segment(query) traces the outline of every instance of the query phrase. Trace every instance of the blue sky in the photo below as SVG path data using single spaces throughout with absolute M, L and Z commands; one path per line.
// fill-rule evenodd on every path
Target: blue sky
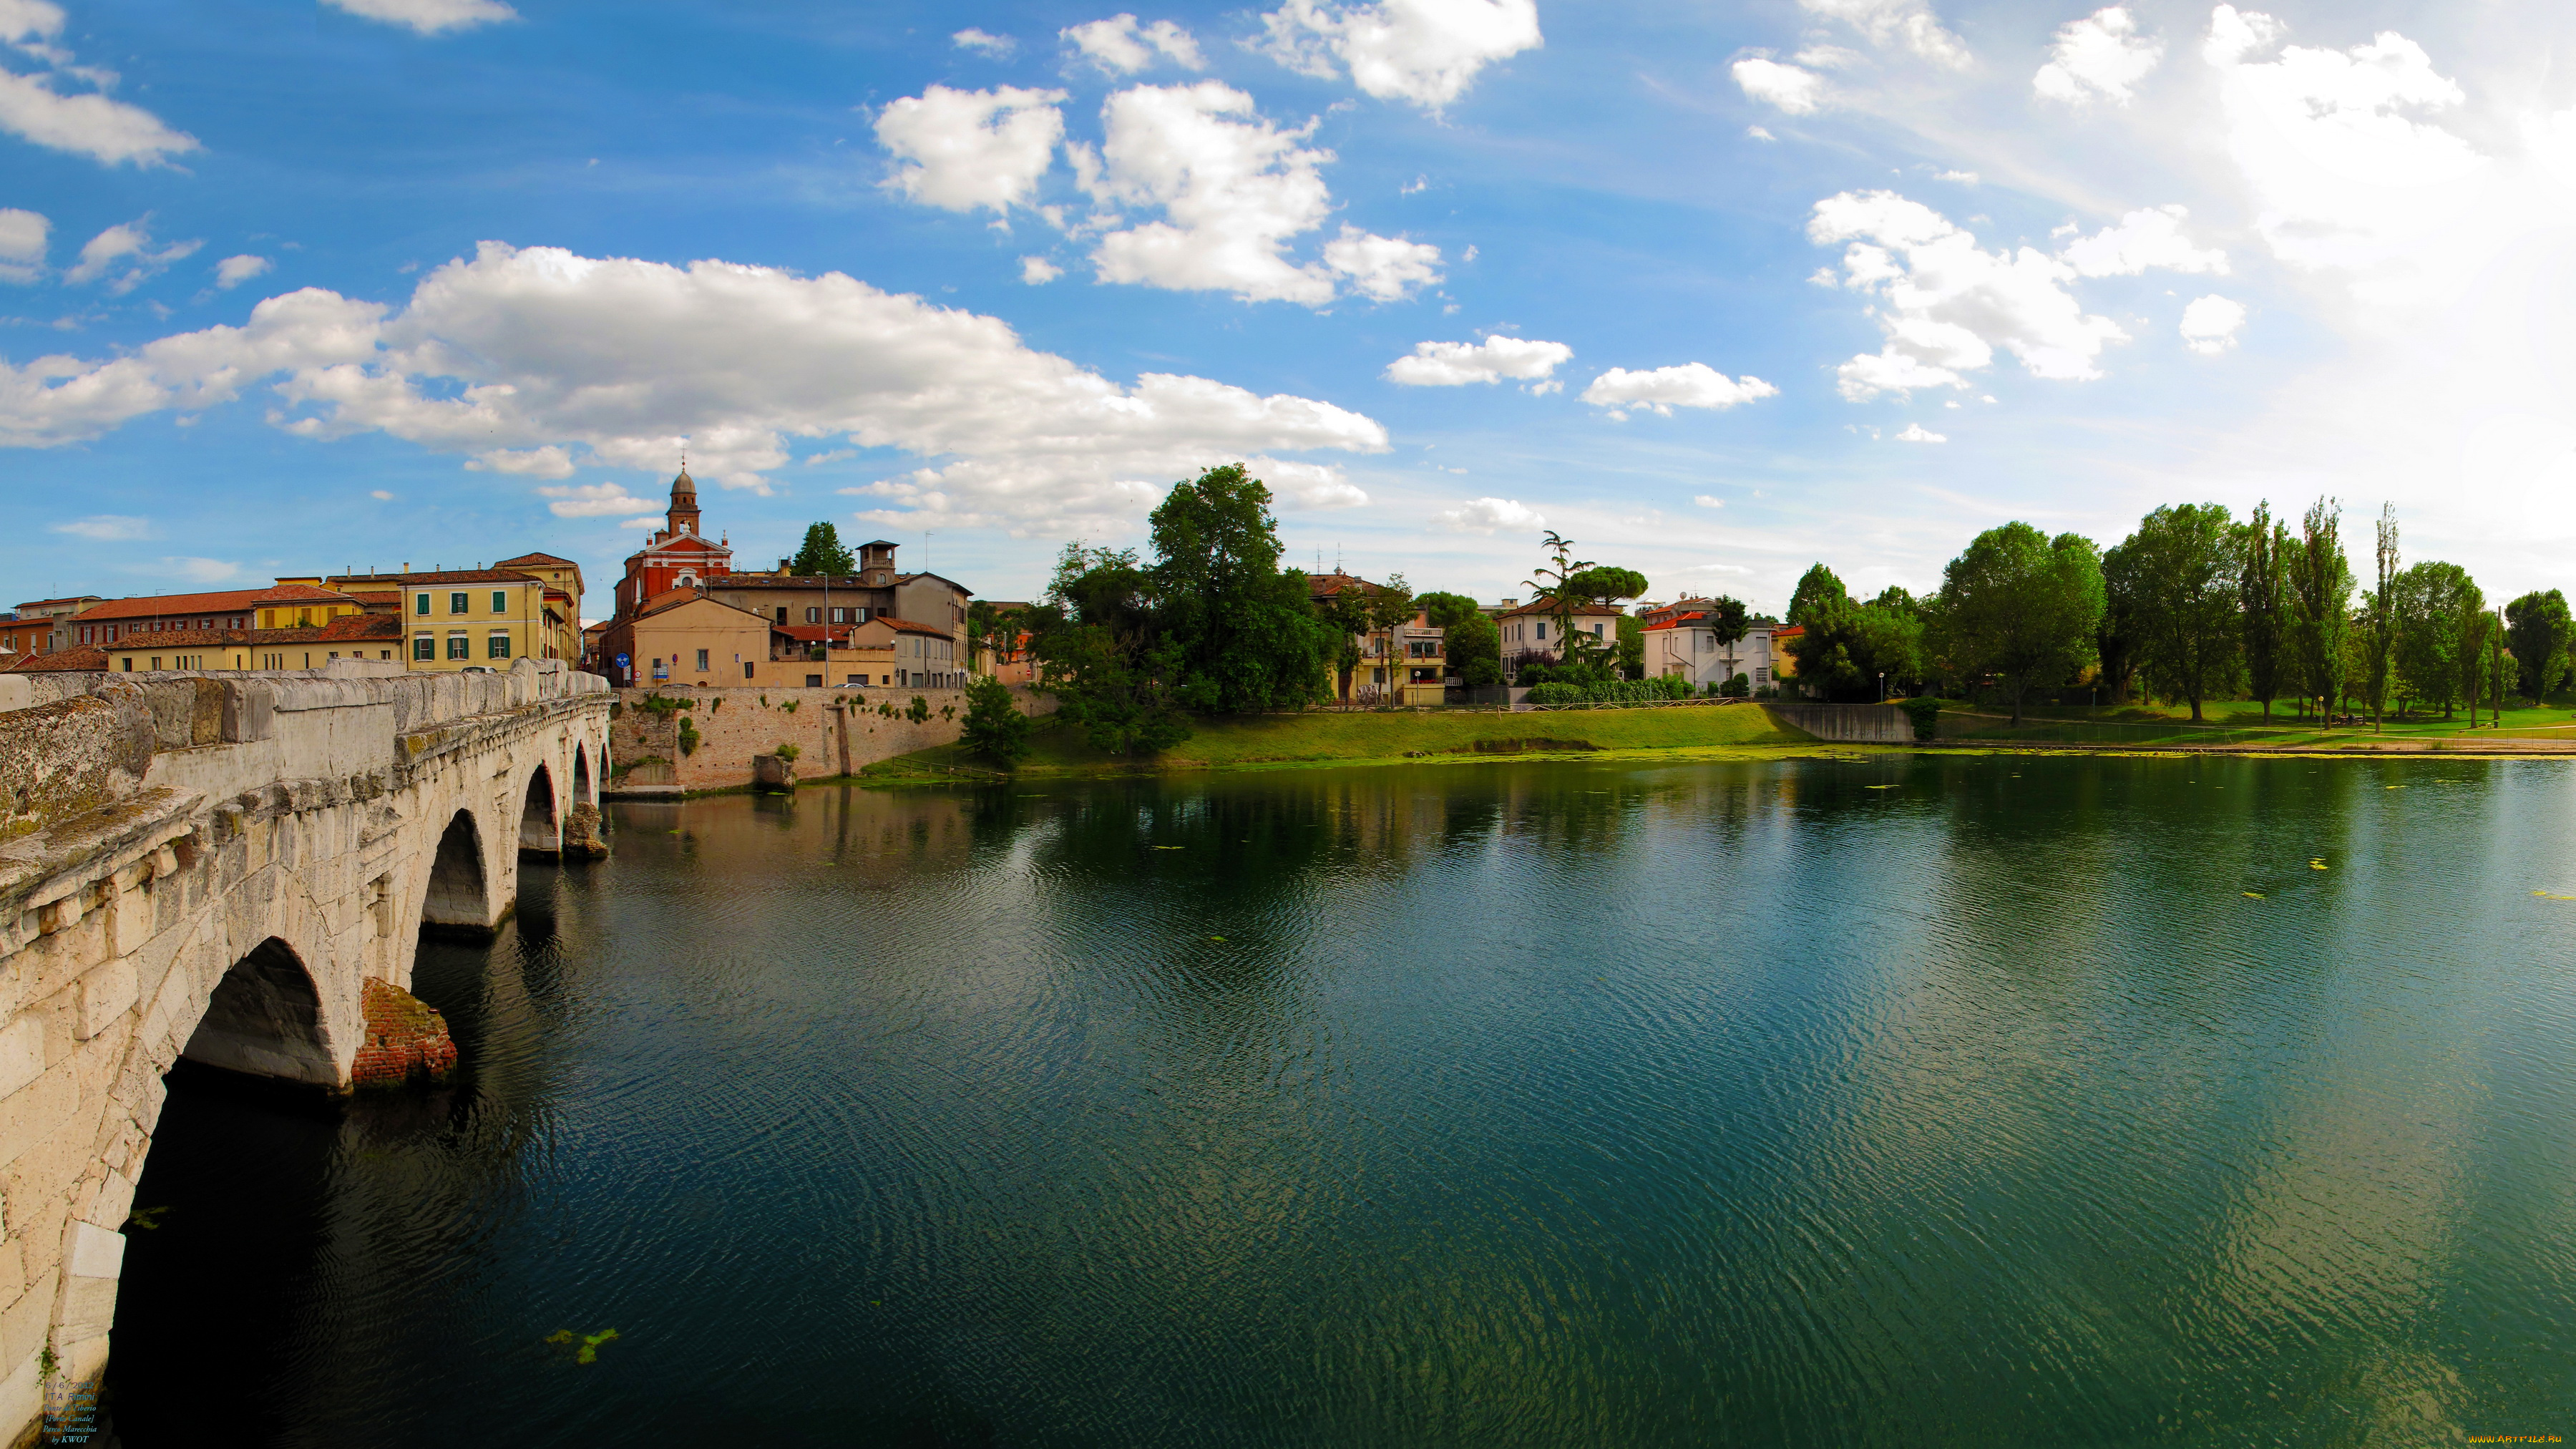
M 686 442 L 708 516 L 754 562 L 787 553 L 810 519 L 889 539 L 991 598 L 1031 594 L 1064 539 L 1135 543 L 1160 489 L 1201 465 L 1250 458 L 1274 486 L 1291 555 L 1489 597 L 1523 593 L 1542 524 L 1676 592 L 1728 591 L 1773 610 L 1816 558 L 1862 589 L 1930 586 L 1967 537 L 2012 517 L 2113 542 L 2159 502 L 2342 499 L 2353 536 L 2391 501 L 2413 556 L 2462 561 L 2495 593 L 2558 585 L 2576 521 L 2576 411 L 2564 336 L 2576 184 L 2576 81 L 2552 74 L 2576 17 L 2551 5 L 2053 5 L 1844 0 L 1576 6 L 1529 0 L 1282 0 L 1265 7 L 560 4 L 531 0 L 379 0 L 198 6 L 0 0 L 0 425 L 17 525 L 0 538 L 10 600 L 557 551 L 585 564 L 596 612 Z

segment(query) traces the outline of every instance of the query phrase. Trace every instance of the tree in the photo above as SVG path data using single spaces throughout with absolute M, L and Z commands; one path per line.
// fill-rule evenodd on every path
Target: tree
M 970 652 L 989 653 L 996 666 L 1016 661 L 1024 622 L 1018 610 L 1002 610 L 991 601 L 977 599 L 969 602 L 967 624 Z
M 2286 634 L 2287 599 L 2284 567 L 2292 547 L 2284 524 L 2273 518 L 2266 501 L 2258 505 L 2243 532 L 2238 590 L 2247 680 L 2252 693 L 2262 701 L 2264 720 L 2268 725 L 2273 700 L 2281 693 L 2285 682 L 2287 653 Z
M 1131 550 L 1088 549 L 1078 541 L 1063 549 L 1043 607 L 1032 611 L 1032 651 L 1041 666 L 1041 686 L 1059 701 L 1059 714 L 1097 748 L 1116 754 L 1153 753 L 1189 737 L 1190 729 L 1159 669 L 1170 657 L 1161 649 L 1151 593 L 1152 581 Z
M 2105 601 L 2100 559 L 2090 541 L 2070 532 L 2051 540 L 2026 523 L 2014 522 L 1983 533 L 1946 567 L 1938 611 L 1942 639 L 1961 673 L 1999 675 L 2013 694 L 2013 723 L 2020 724 L 2027 690 L 2035 684 L 2060 682 L 2091 661 Z
M 2369 641 L 2364 678 L 2365 693 L 2373 711 L 2375 727 L 2384 733 L 2384 710 L 2391 680 L 2396 634 L 2396 581 L 2399 571 L 2398 528 L 2392 504 L 2384 503 L 2381 518 L 2377 521 L 2375 547 L 2377 586 L 2365 599 Z
M 2538 702 L 2565 680 L 2568 671 L 2571 624 L 2568 603 L 2559 590 L 2527 593 L 2506 606 L 2508 647 L 2519 668 L 2518 680 L 2522 693 Z
M 1441 591 L 1429 591 L 1416 595 L 1413 602 L 1432 626 L 1448 630 L 1457 629 L 1468 617 L 1482 617 L 1481 607 L 1469 596 Z
M 1578 599 L 1609 605 L 1619 600 L 1642 596 L 1649 588 L 1647 578 L 1633 570 L 1612 566 L 1594 566 L 1581 570 L 1565 581 L 1566 592 Z
M 2285 592 L 2288 602 L 2287 634 L 2296 682 L 2307 695 L 2318 700 L 2321 710 L 2330 713 L 2345 681 L 2342 666 L 2345 636 L 2350 626 L 2350 600 L 2354 582 L 2339 539 L 2339 504 L 2331 498 L 2319 500 L 2306 511 L 2295 549 L 2284 561 Z
M 2479 703 L 2485 697 L 2488 674 L 2489 629 L 2495 617 L 2485 610 L 2482 592 L 2472 585 L 2453 604 L 2459 611 L 2452 620 L 2458 666 L 2460 670 L 2460 688 L 2468 706 L 2471 728 L 2476 726 Z
M 1481 612 L 1475 612 L 1446 627 L 1446 651 L 1449 663 L 1464 684 L 1479 688 L 1500 683 L 1499 630 L 1493 619 Z
M 2394 666 L 2401 698 L 2441 706 L 2445 718 L 2451 718 L 2457 704 L 2469 691 L 2463 653 L 2473 646 L 2462 634 L 2462 620 L 2483 614 L 2483 598 L 2464 570 L 2452 564 L 2424 560 L 2399 573 L 2393 585 L 2395 624 Z
M 791 561 L 790 570 L 795 575 L 841 577 L 856 573 L 855 558 L 838 538 L 836 526 L 829 521 L 810 523 L 798 552 Z
M 1316 697 L 1333 642 L 1313 612 L 1303 571 L 1283 569 L 1269 490 L 1240 465 L 1227 465 L 1175 486 L 1148 518 L 1156 560 L 1149 572 L 1162 656 L 1156 664 L 1179 705 L 1199 714 L 1223 714 L 1306 705 Z
M 1622 614 L 1615 619 L 1617 667 L 1622 677 L 1631 680 L 1640 680 L 1645 678 L 1643 624 L 1638 618 Z
M 1903 589 L 1891 588 L 1866 605 L 1830 594 L 1812 606 L 1804 633 L 1790 641 L 1786 649 L 1797 660 L 1795 678 L 1802 694 L 1839 701 L 1871 701 L 1879 698 L 1882 682 L 1891 695 L 1904 693 L 1923 676 L 1923 620 L 1915 602 Z
M 1548 620 L 1556 626 L 1558 644 L 1567 664 L 1576 663 L 1575 646 L 1571 636 L 1573 615 L 1581 597 L 1573 592 L 1573 581 L 1584 571 L 1596 566 L 1590 561 L 1577 561 L 1572 558 L 1574 542 L 1551 529 L 1545 531 L 1543 548 L 1554 567 L 1542 564 L 1526 583 L 1550 609 Z
M 2202 722 L 2204 699 L 2229 690 L 2235 678 L 2241 640 L 2239 584 L 2243 569 L 2241 535 L 2224 506 L 2215 504 L 2162 506 L 2144 517 L 2134 535 L 2102 558 L 2107 614 L 2111 598 L 2120 600 L 2142 667 L 2159 696 L 2189 701 L 2192 721 Z
M 1005 769 L 1010 769 L 1027 753 L 1031 719 L 1018 708 L 1009 688 L 992 675 L 976 675 L 970 680 L 966 692 L 968 708 L 961 726 L 960 743 L 968 753 L 985 759 Z
M 1848 593 L 1839 578 L 1820 562 L 1811 566 L 1796 586 L 1785 622 L 1791 626 L 1803 626 L 1809 623 L 1811 614 L 1828 599 L 1848 599 Z
M 2106 606 L 2097 635 L 2098 680 L 2111 705 L 2124 704 L 2140 667 L 2143 620 L 2136 590 L 2141 581 L 2135 569 L 2129 567 L 2126 544 L 2107 550 L 2103 556 Z

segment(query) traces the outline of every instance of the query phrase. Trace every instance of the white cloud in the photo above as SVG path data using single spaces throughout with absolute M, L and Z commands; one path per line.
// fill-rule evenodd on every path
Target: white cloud
M 1944 435 L 1928 431 L 1918 423 L 1910 423 L 1904 430 L 1894 435 L 1894 441 L 1917 443 L 1946 443 L 1949 439 Z
M 599 517 L 659 513 L 666 507 L 663 503 L 630 495 L 621 484 L 610 482 L 597 484 L 542 487 L 537 490 L 540 495 L 553 500 L 547 507 L 556 518 Z
M 195 253 L 203 244 L 195 240 L 175 242 L 156 249 L 149 234 L 148 217 L 106 228 L 84 245 L 78 262 L 64 274 L 64 282 L 81 286 L 117 272 L 108 282 L 110 292 L 122 296 L 175 262 Z
M 1023 282 L 1030 285 L 1042 285 L 1056 279 L 1062 275 L 1062 268 L 1042 256 L 1030 255 L 1021 257 L 1021 270 Z
M 1460 386 L 1479 383 L 1491 385 L 1505 378 L 1525 380 L 1546 379 L 1574 354 L 1570 347 L 1561 343 L 1496 335 L 1478 343 L 1426 341 L 1418 344 L 1411 355 L 1394 360 L 1382 373 L 1387 380 L 1408 386 Z
M 958 212 L 987 208 L 1006 214 L 1013 205 L 1032 205 L 1039 180 L 1048 170 L 1064 129 L 1056 105 L 1067 98 L 1063 91 L 1040 91 L 1005 86 L 986 91 L 960 91 L 933 84 L 922 95 L 889 102 L 874 122 L 878 140 L 900 162 L 886 183 L 916 201 Z
M 2139 275 L 2151 267 L 2190 273 L 2225 275 L 2230 270 L 2223 250 L 2195 248 L 2181 233 L 2180 222 L 2189 214 L 2184 206 L 2178 204 L 2140 210 L 2126 214 L 2118 225 L 2069 243 L 2059 254 L 2080 276 Z
M 1403 300 L 1417 287 L 1437 284 L 1443 277 L 1439 269 L 1441 253 L 1435 245 L 1374 235 L 1345 224 L 1338 238 L 1325 244 L 1322 250 L 1324 265 L 1335 273 L 1349 278 L 1353 289 L 1375 301 L 1390 302 Z
M 1545 521 L 1542 515 L 1514 500 L 1482 496 L 1456 508 L 1433 514 L 1432 524 L 1446 530 L 1490 535 L 1500 529 L 1535 531 L 1544 528 Z
M 247 324 L 168 336 L 102 362 L 54 356 L 0 369 L 0 444 L 44 447 L 97 436 L 138 415 L 222 403 L 263 378 L 277 377 L 275 425 L 314 440 L 377 431 L 496 468 L 535 469 L 550 447 L 578 466 L 661 469 L 685 442 L 698 477 L 732 488 L 762 488 L 795 439 L 844 439 L 853 447 L 902 449 L 924 460 L 919 470 L 863 489 L 887 505 L 874 520 L 1067 532 L 1127 528 L 1178 479 L 1220 460 L 1248 462 L 1293 506 L 1337 506 L 1366 498 L 1331 466 L 1278 453 L 1384 451 L 1386 430 L 1368 417 L 1295 395 L 1262 395 L 1202 377 L 1147 372 L 1126 386 L 1024 343 L 1002 321 L 881 291 L 839 273 L 813 277 L 711 260 L 683 267 L 492 243 L 426 274 L 400 311 L 311 288 L 259 302 Z
M 369 497 L 379 501 L 392 501 L 396 495 L 389 491 L 380 489 L 370 491 Z
M 664 520 L 660 517 L 640 517 L 627 519 L 619 523 L 618 527 L 622 529 L 644 530 L 658 527 Z
M 1598 376 L 1581 396 L 1585 403 L 1611 409 L 1613 418 L 1624 418 L 1628 410 L 1645 410 L 1669 417 L 1673 407 L 1725 410 L 1742 403 L 1776 395 L 1778 388 L 1751 375 L 1735 380 L 1701 363 L 1694 362 L 1646 371 L 1631 371 L 1615 367 Z
M 2155 69 L 2164 54 L 2162 41 L 2138 35 L 2136 22 L 2124 6 L 2114 5 L 2060 27 L 2051 50 L 2051 59 L 2034 74 L 2033 87 L 2039 96 L 2079 106 L 2099 98 L 2124 106 L 2133 98 L 2135 85 Z
M 568 450 L 560 446 L 547 445 L 528 449 L 491 449 L 474 455 L 464 466 L 471 471 L 487 471 L 519 476 L 554 478 L 568 477 L 577 471 L 577 465 Z M 584 497 L 579 489 L 541 489 L 539 494 L 550 497 Z M 558 516 L 581 516 L 558 509 Z
M 143 109 L 105 95 L 117 80 L 112 72 L 77 64 L 72 53 L 56 44 L 65 23 L 64 10 L 47 0 L 0 0 L 0 40 L 48 68 L 28 75 L 0 69 L 0 128 L 38 145 L 87 156 L 111 165 L 129 161 L 145 167 L 163 163 L 169 156 L 199 149 L 199 143 Z M 93 88 L 66 94 L 59 88 L 66 82 Z
M 2466 98 L 2458 84 L 2438 74 L 2421 46 L 2392 30 L 2346 51 L 2290 46 L 2268 63 L 2253 58 L 2280 42 L 2287 29 L 2270 16 L 2217 6 L 2202 54 L 2220 72 L 2227 147 L 2258 200 L 2257 228 L 2277 256 L 2300 265 L 2361 271 L 2395 262 L 2400 275 L 2380 278 L 2382 284 L 2408 289 L 2429 280 L 2438 288 L 2454 280 L 2440 264 L 2423 270 L 2403 259 L 2471 215 L 2487 223 L 2507 218 L 2478 215 L 2501 201 L 2509 208 L 2528 205 L 2527 198 L 2484 195 L 2499 168 L 2467 142 L 2421 117 L 2456 106 Z
M 272 270 L 273 264 L 269 259 L 257 255 L 241 254 L 222 259 L 216 266 L 216 280 L 218 288 L 228 290 L 244 282 L 265 274 Z
M 1768 129 L 1757 124 L 1748 126 L 1746 132 L 1748 138 L 1766 142 L 1774 142 L 1777 138 Z
M 1952 169 L 1937 173 L 1935 179 L 1971 186 L 1979 185 L 1980 180 L 1979 172 Z
M 2222 296 L 2211 294 L 2195 299 L 2184 308 L 2179 330 L 2191 350 L 2204 355 L 2218 355 L 2236 346 L 2238 332 L 2248 316 L 2246 306 Z
M 359 17 L 405 26 L 425 36 L 517 19 L 519 13 L 501 0 L 323 0 L 328 4 Z
M 1973 60 L 1962 39 L 1942 26 L 1927 0 L 1799 0 L 1806 11 L 1846 21 L 1880 47 L 1900 46 L 1923 58 L 1950 68 L 1966 68 Z
M 39 213 L 20 209 L 0 209 L 0 282 L 23 284 L 35 282 L 43 274 L 51 227 L 50 219 Z
M 1697 506 L 1714 509 L 1721 509 L 1725 507 L 1725 500 L 1711 495 L 1702 494 L 1693 496 L 1692 502 Z
M 196 583 L 217 583 L 240 575 L 241 569 L 237 563 L 202 557 L 182 556 L 178 557 L 165 557 L 159 560 L 160 571 L 176 576 L 184 581 Z
M 51 525 L 51 531 L 99 541 L 127 541 L 147 538 L 150 533 L 150 521 L 142 517 L 111 515 L 96 515 Z
M 1289 0 L 1278 10 L 1262 16 L 1268 38 L 1261 48 L 1281 63 L 1308 75 L 1330 78 L 1346 67 L 1359 90 L 1378 99 L 1402 99 L 1436 113 L 1459 97 L 1484 67 L 1543 44 L 1535 0 L 1380 0 L 1374 4 L 1336 5 L 1317 0 Z
M 1205 70 L 1205 60 L 1190 32 L 1168 19 L 1140 28 L 1136 15 L 1125 13 L 1063 29 L 1059 36 L 1111 74 L 1132 74 L 1155 63 L 1156 53 L 1191 70 Z
M 1098 157 L 1077 149 L 1077 169 L 1086 190 L 1107 207 L 1161 208 L 1163 218 L 1105 232 L 1091 254 L 1100 280 L 1183 290 L 1224 290 L 1248 301 L 1283 300 L 1321 307 L 1336 295 L 1336 275 L 1350 278 L 1360 293 L 1385 302 L 1438 279 L 1438 248 L 1344 228 L 1319 263 L 1299 265 L 1283 254 L 1292 238 L 1322 226 L 1332 207 L 1320 167 L 1333 153 L 1301 145 L 1313 129 L 1284 130 L 1257 116 L 1250 96 L 1214 80 L 1187 86 L 1138 86 L 1114 94 L 1104 106 L 1105 140 Z
M 1748 98 L 1770 104 L 1789 114 L 1811 114 L 1819 108 L 1823 87 L 1823 78 L 1814 72 L 1761 57 L 1751 57 L 1734 62 L 1731 68 L 1732 76 Z
M 2011 253 L 1979 250 L 1974 237 L 1929 208 L 1891 192 L 1841 193 L 1817 203 L 1807 231 L 1818 245 L 1846 241 L 1843 286 L 1884 298 L 1875 315 L 1887 339 L 1880 354 L 1857 356 L 1840 367 L 1840 392 L 1851 401 L 1932 386 L 1965 387 L 1963 373 L 1989 367 L 1996 346 L 2007 348 L 2036 376 L 2086 380 L 2100 375 L 2095 363 L 2104 344 L 2127 337 L 2109 318 L 2087 314 L 2064 285 L 2078 274 L 2067 262 L 2025 246 Z
M 990 34 L 978 28 L 970 27 L 952 34 L 952 42 L 958 48 L 974 50 L 996 58 L 1007 58 L 1015 52 L 1017 43 L 1012 37 Z

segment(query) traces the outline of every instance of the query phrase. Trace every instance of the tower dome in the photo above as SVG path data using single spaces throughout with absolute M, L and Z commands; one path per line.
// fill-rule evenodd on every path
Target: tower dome
M 700 525 L 701 517 L 697 499 L 695 484 L 684 463 L 671 485 L 667 522 L 670 533 L 697 534 L 701 532 Z

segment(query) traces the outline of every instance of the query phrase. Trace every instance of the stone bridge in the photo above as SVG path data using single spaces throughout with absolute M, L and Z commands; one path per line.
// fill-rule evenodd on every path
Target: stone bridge
M 359 660 L 304 674 L 0 675 L 0 1303 L 0 1432 L 31 1439 L 46 1389 L 93 1381 L 106 1360 L 131 1199 L 164 1097 L 163 1075 L 179 1059 L 345 1091 L 376 1024 L 417 1011 L 407 992 L 422 930 L 489 934 L 514 908 L 520 858 L 594 853 L 610 713 L 605 680 L 525 658 L 505 673 L 415 676 Z

